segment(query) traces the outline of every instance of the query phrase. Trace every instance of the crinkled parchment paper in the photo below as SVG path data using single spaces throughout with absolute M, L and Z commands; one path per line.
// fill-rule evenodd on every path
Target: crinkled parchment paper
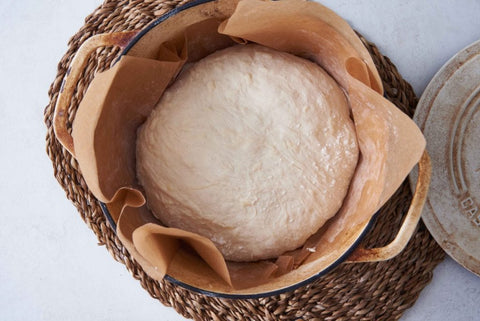
M 117 225 L 117 232 L 123 244 L 151 277 L 161 279 L 174 268 L 177 275 L 182 275 L 182 269 L 197 269 L 206 280 L 219 278 L 235 289 L 253 287 L 288 272 L 311 259 L 311 248 L 332 247 L 334 238 L 356 224 L 366 223 L 393 193 L 420 158 L 425 146 L 425 141 L 420 131 L 410 119 L 382 96 L 383 90 L 380 78 L 371 58 L 361 42 L 347 23 L 330 10 L 316 3 L 297 0 L 270 1 L 254 0 L 241 0 L 229 19 L 220 21 L 205 14 L 204 20 L 196 21 L 157 46 L 151 58 L 124 55 L 111 69 L 96 75 L 78 109 L 72 132 L 78 163 L 89 188 L 98 199 L 106 204 Z M 246 263 L 226 262 L 211 241 L 197 234 L 163 226 L 153 216 L 145 205 L 145 198 L 136 178 L 135 157 L 136 130 L 145 120 L 158 101 L 166 87 L 170 84 L 186 62 L 195 61 L 214 51 L 234 44 L 252 42 L 309 59 L 323 67 L 343 89 L 349 101 L 357 135 L 361 155 L 344 204 L 334 220 L 307 241 L 303 248 L 282 255 L 277 260 Z

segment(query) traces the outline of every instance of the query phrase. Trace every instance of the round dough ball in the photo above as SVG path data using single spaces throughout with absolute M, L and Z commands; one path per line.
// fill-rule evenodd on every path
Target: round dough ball
M 330 218 L 335 215 L 341 206 L 357 163 L 358 149 L 354 126 L 349 114 L 349 107 L 343 92 L 332 78 L 319 66 L 305 59 L 256 45 L 239 45 L 213 53 L 185 70 L 165 92 L 160 101 L 138 133 L 137 144 L 137 175 L 144 188 L 149 208 L 165 225 L 197 233 L 212 240 L 228 261 L 250 261 L 276 257 L 287 251 L 298 248 Z

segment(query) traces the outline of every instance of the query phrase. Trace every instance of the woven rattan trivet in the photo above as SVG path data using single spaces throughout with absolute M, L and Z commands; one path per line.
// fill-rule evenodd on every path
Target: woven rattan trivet
M 422 224 L 403 252 L 394 259 L 379 263 L 343 264 L 312 284 L 281 295 L 259 299 L 239 300 L 212 298 L 194 293 L 167 282 L 158 282 L 149 278 L 131 257 L 108 224 L 95 197 L 88 190 L 76 163 L 68 152 L 55 139 L 52 126 L 53 111 L 63 78 L 76 51 L 85 40 L 94 34 L 118 31 L 140 29 L 159 16 L 188 1 L 151 0 L 147 1 L 108 0 L 87 18 L 85 24 L 70 41 L 68 50 L 58 65 L 58 72 L 49 92 L 50 102 L 45 111 L 45 121 L 47 128 L 47 152 L 53 163 L 55 176 L 66 192 L 67 196 L 74 204 L 85 222 L 97 236 L 100 244 L 105 246 L 114 258 L 123 264 L 151 295 L 167 306 L 172 306 L 185 317 L 200 320 L 393 320 L 400 318 L 405 310 L 414 304 L 420 292 L 431 279 L 434 267 L 444 258 L 444 254 Z M 378 51 L 377 47 L 361 38 L 371 54 L 384 82 L 386 97 L 403 111 L 412 116 L 417 100 L 412 88 L 401 76 L 393 64 Z M 375 225 L 365 241 L 368 246 L 387 244 L 395 235 L 412 199 L 408 184 L 404 183 L 388 203 L 383 207 Z M 68 111 L 70 122 L 74 119 L 77 107 L 95 73 L 109 68 L 119 51 L 115 48 L 102 48 L 92 55 L 79 81 Z

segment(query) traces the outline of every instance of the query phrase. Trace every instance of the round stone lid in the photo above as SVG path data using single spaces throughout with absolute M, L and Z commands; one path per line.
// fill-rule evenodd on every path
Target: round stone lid
M 423 221 L 435 239 L 444 250 L 460 264 L 475 274 L 480 275 L 480 117 L 480 42 L 479 40 L 457 54 L 442 67 L 427 87 L 418 104 L 414 119 L 426 137 L 428 151 L 432 160 L 432 177 L 430 189 L 422 216 Z M 410 177 L 413 189 L 416 181 L 416 174 L 412 173 Z

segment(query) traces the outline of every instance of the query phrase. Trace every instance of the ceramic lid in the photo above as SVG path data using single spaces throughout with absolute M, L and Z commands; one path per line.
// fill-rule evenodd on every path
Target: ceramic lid
M 422 216 L 424 222 L 435 239 L 444 250 L 459 263 L 475 274 L 480 275 L 480 126 L 480 40 L 457 54 L 440 69 L 428 86 L 421 98 L 417 107 L 414 119 L 425 135 L 427 142 L 427 149 L 432 159 L 432 179 L 429 193 Z M 411 174 L 411 183 L 416 181 L 415 174 Z

